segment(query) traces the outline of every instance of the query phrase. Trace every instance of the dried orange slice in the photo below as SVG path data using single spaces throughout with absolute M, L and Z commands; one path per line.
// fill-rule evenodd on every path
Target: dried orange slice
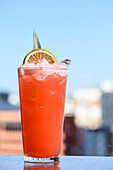
M 43 59 L 45 59 L 49 62 L 47 63 L 54 64 L 52 63 L 57 63 L 57 61 L 54 55 L 50 52 L 44 49 L 34 49 L 34 50 L 29 52 L 25 57 L 23 61 L 23 64 L 33 63 L 37 64 L 38 63 Z

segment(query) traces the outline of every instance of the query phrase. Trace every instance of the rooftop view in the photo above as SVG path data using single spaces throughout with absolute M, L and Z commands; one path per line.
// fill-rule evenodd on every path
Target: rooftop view
M 36 1 L 27 3 L 20 0 L 19 2 L 12 1 L 6 3 L 5 1 L 1 2 L 0 9 L 0 16 L 2 16 L 0 20 L 1 31 L 0 32 L 1 59 L 0 66 L 0 154 L 8 154 L 23 155 L 22 131 L 21 110 L 28 114 L 28 117 L 26 115 L 26 125 L 32 126 L 27 119 L 32 112 L 29 111 L 30 106 L 33 111 L 38 108 L 47 108 L 46 102 L 44 106 L 41 102 L 48 98 L 47 102 L 52 102 L 50 110 L 54 110 L 53 116 L 58 110 L 62 110 L 63 100 L 59 92 L 53 81 L 57 79 L 60 80 L 61 89 L 64 89 L 67 79 L 67 85 L 65 101 L 64 118 L 61 152 L 62 155 L 95 156 L 113 156 L 113 65 L 113 52 L 112 48 L 113 44 L 113 24 L 112 20 L 113 16 L 113 2 L 111 1 L 78 1 L 66 2 L 57 0 L 57 2 L 50 1 L 45 3 Z M 26 89 L 20 92 L 21 94 L 19 98 L 19 81 L 21 81 L 20 77 L 30 72 L 24 72 L 23 64 L 35 64 L 43 62 L 46 65 L 51 63 L 55 66 L 65 67 L 68 68 L 68 79 L 65 73 L 65 82 L 60 78 L 64 77 L 59 73 L 59 77 L 55 75 L 47 81 L 51 83 L 46 88 L 42 85 L 29 77 L 29 82 L 34 84 L 30 85 L 31 89 L 29 89 L 24 81 Z M 40 92 L 39 106 L 35 107 L 33 97 L 36 98 Z M 55 102 L 47 96 L 49 90 L 51 91 L 51 95 L 57 94 Z M 35 53 L 32 49 L 46 49 L 39 52 Z M 50 118 L 48 118 L 44 125 L 49 124 Z M 18 74 L 18 69 L 21 65 L 22 71 Z M 37 92 L 37 88 L 44 89 L 42 94 L 41 90 Z M 55 90 L 50 90 L 54 83 Z M 59 131 L 55 131 L 56 139 Z M 28 97 L 32 97 L 30 104 L 29 102 Z M 31 132 L 36 132 L 31 127 Z M 34 96 L 31 96 L 30 92 L 31 90 Z M 49 56 L 44 58 L 45 54 Z M 42 72 L 39 74 L 43 77 L 43 76 Z M 45 137 L 43 133 L 41 137 Z M 37 81 L 41 81 L 37 78 L 36 76 Z M 41 132 L 42 128 L 38 131 Z M 56 120 L 59 117 L 55 117 Z M 34 54 L 35 60 L 33 57 Z

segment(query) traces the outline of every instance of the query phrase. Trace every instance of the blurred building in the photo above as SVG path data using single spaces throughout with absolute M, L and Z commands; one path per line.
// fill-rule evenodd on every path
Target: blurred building
M 102 118 L 101 101 L 101 92 L 99 88 L 88 88 L 84 89 L 79 89 L 75 91 L 73 96 L 74 100 L 74 109 L 76 120 L 76 124 L 80 127 L 88 129 L 96 129 L 100 127 L 101 127 L 102 123 Z
M 107 81 L 103 82 L 100 86 L 102 95 L 101 101 L 102 113 L 103 122 L 103 126 L 110 127 L 112 131 L 113 127 L 113 82 L 111 81 Z
M 72 116 L 65 116 L 64 119 L 64 127 L 63 131 L 65 135 L 65 139 L 64 142 L 66 146 L 65 149 L 65 155 L 76 155 L 81 156 L 79 155 L 84 155 L 84 147 L 85 137 L 85 133 L 86 131 L 82 128 L 77 127 L 75 123 L 75 119 L 74 115 L 70 115 Z
M 66 98 L 65 106 L 64 119 L 64 125 L 63 132 L 65 135 L 64 143 L 65 147 L 64 154 L 67 155 L 76 155 L 81 156 L 79 155 L 84 155 L 84 150 L 85 134 L 86 130 L 80 127 L 76 126 L 76 119 L 74 111 L 75 107 L 73 98 Z
M 102 107 L 102 114 L 103 122 L 103 126 L 110 127 L 112 128 L 113 126 L 113 93 L 104 93 L 103 92 L 101 101 Z
M 102 83 L 100 87 L 101 87 L 102 96 L 101 101 L 102 111 L 103 127 L 108 128 L 109 128 L 109 133 L 107 133 L 107 139 L 108 139 L 107 143 L 108 141 L 107 146 L 108 154 L 113 156 L 113 81 L 106 81 Z
M 66 116 L 70 116 L 74 114 L 74 111 L 75 107 L 73 98 L 69 97 L 71 98 L 67 97 L 65 101 L 65 105 L 64 114 Z
M 16 94 L 9 94 L 5 92 L 1 92 L 0 95 L 0 110 L 3 110 L 1 111 L 6 110 L 19 110 L 19 106 L 18 97 Z
M 108 147 L 108 140 L 109 132 L 110 134 L 109 128 L 98 128 L 100 129 L 92 130 L 87 130 L 86 132 L 86 136 L 84 146 L 84 154 L 87 156 L 108 156 L 110 153 Z
M 19 110 L 18 99 L 17 95 L 13 94 L 10 94 L 2 92 L 1 94 L 0 92 L 0 154 L 23 154 L 22 142 L 21 127 L 20 117 Z
M 68 98 L 66 101 L 65 111 L 64 128 L 65 135 L 66 151 L 65 153 L 68 155 L 96 155 L 100 156 L 104 155 L 108 156 L 109 155 L 113 155 L 113 82 L 111 81 L 105 81 L 99 86 L 95 88 L 92 88 L 78 89 L 74 92 L 73 97 L 74 98 Z M 81 132 L 82 129 L 82 134 Z M 76 142 L 79 141 L 78 143 Z

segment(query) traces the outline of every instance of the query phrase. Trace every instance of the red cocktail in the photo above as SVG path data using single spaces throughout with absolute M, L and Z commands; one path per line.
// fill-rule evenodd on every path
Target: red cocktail
M 67 75 L 68 71 L 66 67 L 44 67 L 27 66 L 25 67 L 20 67 L 18 70 L 19 85 L 20 101 L 21 116 L 22 130 L 23 144 L 25 159 L 25 161 L 42 162 L 51 162 L 58 161 L 61 150 L 61 143 L 63 124 L 64 107 L 65 101 L 66 85 L 67 79 Z

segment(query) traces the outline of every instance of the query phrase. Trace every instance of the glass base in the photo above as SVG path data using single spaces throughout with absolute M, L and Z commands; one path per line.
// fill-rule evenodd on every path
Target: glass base
M 60 159 L 59 155 L 58 157 L 44 158 L 40 158 L 28 156 L 24 156 L 24 160 L 25 162 L 36 163 L 57 163 L 60 161 L 59 157 Z

